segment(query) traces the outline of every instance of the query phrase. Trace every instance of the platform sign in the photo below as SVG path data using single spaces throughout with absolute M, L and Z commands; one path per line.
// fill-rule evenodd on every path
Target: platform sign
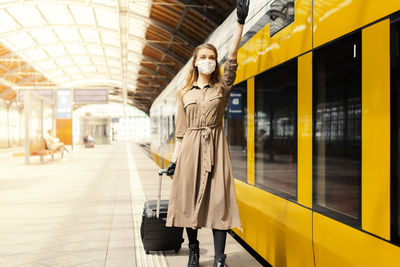
M 53 101 L 53 89 L 35 89 L 30 91 L 38 95 L 50 100 L 51 101 Z M 18 101 L 20 102 L 24 102 L 25 92 L 26 94 L 27 89 L 22 89 L 18 90 Z
M 74 92 L 74 103 L 80 104 L 97 103 L 108 103 L 108 89 L 75 89 Z
M 60 119 L 68 119 L 72 118 L 72 93 L 70 89 L 61 89 L 57 90 L 57 118 Z
M 232 91 L 229 98 L 228 111 L 229 109 L 229 118 L 242 118 L 243 114 L 242 113 L 242 96 L 241 92 L 233 91 Z

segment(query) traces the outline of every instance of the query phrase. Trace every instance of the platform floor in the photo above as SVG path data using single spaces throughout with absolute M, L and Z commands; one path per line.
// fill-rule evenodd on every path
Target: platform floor
M 158 167 L 134 142 L 120 142 L 104 145 L 98 145 L 92 149 L 77 148 L 63 159 L 57 154 L 53 162 L 49 155 L 42 164 L 39 157 L 32 157 L 31 165 L 26 166 L 23 158 L 12 158 L 12 150 L 0 153 L 1 174 L 0 179 L 0 266 L 114 266 L 118 267 L 131 266 L 144 267 L 149 266 L 166 266 L 175 267 L 186 266 L 188 252 L 186 234 L 184 244 L 179 253 L 172 252 L 145 254 L 140 240 L 139 229 L 143 204 L 146 199 L 156 199 L 158 179 L 157 173 Z M 262 266 L 228 235 L 226 251 L 228 255 L 227 264 L 231 267 L 247 266 Z M 201 247 L 200 267 L 213 266 L 213 244 L 211 230 L 201 229 L 198 234 Z M 166 177 L 163 181 L 163 199 L 168 199 L 172 181 Z

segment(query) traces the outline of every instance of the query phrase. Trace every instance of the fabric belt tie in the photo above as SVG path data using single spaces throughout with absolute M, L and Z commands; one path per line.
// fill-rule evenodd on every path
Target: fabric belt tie
M 202 138 L 203 136 L 202 142 L 204 139 L 206 149 L 205 158 L 205 171 L 210 173 L 214 164 L 214 153 L 215 155 L 214 147 L 214 143 L 213 136 L 211 133 L 211 129 L 217 127 L 222 124 L 221 123 L 221 122 L 216 124 L 208 126 L 202 127 L 193 127 L 186 129 L 189 131 L 202 131 Z

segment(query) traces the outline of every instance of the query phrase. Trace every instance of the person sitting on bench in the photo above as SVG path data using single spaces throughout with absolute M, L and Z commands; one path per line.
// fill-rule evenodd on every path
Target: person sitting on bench
M 68 153 L 70 152 L 62 142 L 59 142 L 59 138 L 57 138 L 52 130 L 51 129 L 46 132 L 49 133 L 45 136 L 45 140 L 47 149 L 52 150 L 62 150 L 62 155 L 63 157 L 63 152 L 64 150 L 68 152 Z
M 95 144 L 94 138 L 87 133 L 85 133 L 84 137 L 83 135 L 83 140 L 85 147 L 94 147 L 94 142 Z

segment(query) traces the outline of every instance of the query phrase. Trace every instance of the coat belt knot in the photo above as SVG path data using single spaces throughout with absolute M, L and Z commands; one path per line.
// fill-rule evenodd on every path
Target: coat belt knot
M 202 135 L 206 141 L 210 136 L 211 132 L 211 128 L 209 127 L 205 127 L 204 131 L 203 129 L 202 131 Z

